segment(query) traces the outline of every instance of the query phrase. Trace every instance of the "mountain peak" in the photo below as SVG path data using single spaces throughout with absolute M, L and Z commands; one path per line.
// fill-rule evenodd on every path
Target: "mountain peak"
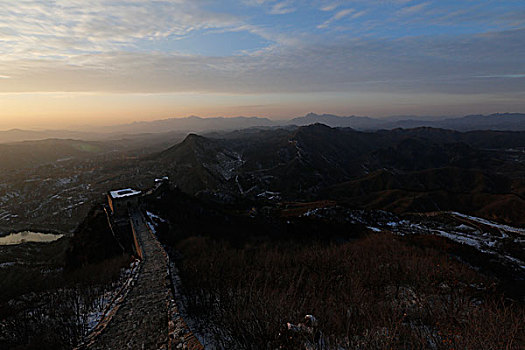
M 307 114 L 303 117 L 309 118 L 318 117 L 319 115 L 315 113 L 311 112 Z
M 206 143 L 210 141 L 209 139 L 203 136 L 193 133 L 189 133 L 184 139 L 178 146 L 184 147 L 185 146 L 194 147 L 201 144 Z

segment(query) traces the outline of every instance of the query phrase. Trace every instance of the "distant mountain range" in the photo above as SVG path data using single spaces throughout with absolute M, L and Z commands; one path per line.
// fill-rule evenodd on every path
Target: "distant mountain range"
M 462 131 L 485 130 L 517 131 L 521 131 L 525 130 L 525 114 L 515 113 L 511 113 L 484 115 L 473 115 L 457 118 L 436 118 L 432 119 L 428 117 L 421 118 L 415 117 L 393 117 L 381 119 L 366 117 L 352 116 L 344 117 L 327 114 L 319 115 L 311 113 L 303 117 L 295 118 L 290 121 L 291 124 L 302 126 L 317 123 L 322 123 L 331 127 L 350 127 L 359 130 L 372 130 L 385 129 L 389 130 L 399 128 L 407 129 L 421 127 L 430 127 Z
M 139 134 L 151 134 L 171 132 L 190 133 L 190 132 L 203 133 L 218 131 L 228 131 L 252 128 L 268 128 L 281 127 L 289 125 L 302 126 L 319 123 L 332 127 L 347 127 L 362 131 L 389 130 L 400 128 L 407 129 L 422 127 L 429 127 L 462 131 L 485 130 L 516 131 L 525 131 L 525 114 L 515 113 L 509 113 L 485 115 L 471 115 L 457 118 L 435 117 L 400 116 L 383 118 L 375 118 L 360 116 L 340 116 L 328 114 L 319 115 L 314 113 L 288 120 L 271 120 L 266 118 L 252 117 L 238 117 L 226 118 L 222 117 L 204 118 L 193 116 L 185 118 L 173 118 L 151 121 L 146 121 L 102 127 L 93 127 L 82 130 L 51 130 L 37 131 L 16 129 L 5 131 L 0 131 L 0 143 L 5 143 L 32 140 L 39 140 L 51 138 L 93 140 L 117 139 Z
M 148 121 L 144 121 L 93 129 L 93 131 L 99 132 L 122 133 L 132 134 L 137 133 L 154 133 L 170 131 L 203 132 L 242 129 L 256 127 L 272 126 L 279 124 L 267 118 L 249 117 L 235 117 L 227 118 L 223 117 L 203 118 L 194 116 L 183 118 L 172 118 L 160 120 Z

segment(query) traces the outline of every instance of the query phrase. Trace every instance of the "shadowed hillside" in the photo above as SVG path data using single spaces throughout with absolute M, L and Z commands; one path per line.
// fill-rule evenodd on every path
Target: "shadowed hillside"
M 290 199 L 337 199 L 356 207 L 392 210 L 396 212 L 415 211 L 456 210 L 511 222 L 524 223 L 519 212 L 525 205 L 523 200 L 525 167 L 525 154 L 519 150 L 525 146 L 524 132 L 504 132 L 480 131 L 464 133 L 447 130 L 427 128 L 371 132 L 362 132 L 347 128 L 330 128 L 320 123 L 303 127 L 271 130 L 250 130 L 207 136 L 190 135 L 181 143 L 152 158 L 161 162 L 174 181 L 184 192 L 201 194 L 219 201 L 244 201 L 270 197 Z

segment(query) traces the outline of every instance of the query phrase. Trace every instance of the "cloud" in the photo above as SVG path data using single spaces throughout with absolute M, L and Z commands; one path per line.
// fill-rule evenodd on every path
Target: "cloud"
M 356 19 L 366 14 L 368 12 L 366 11 L 361 11 L 357 12 L 350 16 L 351 19 Z
M 317 26 L 318 29 L 322 29 L 327 28 L 330 24 L 343 18 L 346 17 L 356 11 L 353 9 L 345 9 L 337 12 L 331 17 L 327 20 L 321 24 Z
M 279 1 L 275 0 L 242 0 L 244 4 L 252 6 L 263 6 L 270 5 L 268 13 L 275 15 L 280 15 L 292 13 L 298 10 L 294 6 L 294 0 L 283 0 Z
M 515 73 L 517 74 L 507 74 L 493 75 L 489 75 L 475 76 L 475 78 L 485 78 L 483 79 L 499 78 L 518 79 L 525 78 L 525 74 L 521 74 Z
M 270 11 L 271 14 L 275 14 L 279 15 L 291 13 L 296 11 L 296 8 L 292 7 L 292 1 L 282 1 L 275 3 L 272 7 Z
M 402 16 L 410 16 L 422 11 L 424 9 L 429 6 L 430 2 L 424 2 L 419 4 L 403 7 L 401 10 L 397 11 L 397 15 Z
M 323 5 L 320 9 L 320 10 L 326 12 L 330 12 L 334 10 L 339 7 L 339 4 L 337 3 L 331 3 L 333 4 Z
M 343 9 L 345 10 L 338 11 L 333 17 L 334 20 L 338 20 L 343 18 L 350 14 L 351 13 L 355 11 L 352 9 Z
M 53 52 L 60 54 L 72 54 L 92 52 L 108 52 L 116 50 L 137 48 L 137 41 L 171 37 L 175 39 L 183 37 L 194 31 L 222 28 L 232 28 L 243 23 L 238 17 L 227 13 L 209 12 L 199 6 L 200 1 L 180 0 L 163 0 L 153 1 L 133 0 L 125 1 L 103 0 L 63 0 L 49 1 L 25 0 L 21 1 L 1 0 L 2 16 L 0 20 L 0 54 L 4 56 L 34 58 L 41 56 L 53 56 Z
M 260 93 L 345 92 L 426 93 L 456 93 L 467 94 L 525 92 L 522 79 L 502 79 L 498 76 L 508 76 L 510 72 L 525 72 L 525 64 L 521 58 L 525 56 L 525 46 L 518 44 L 525 40 L 525 29 L 487 35 L 469 35 L 460 37 L 384 39 L 357 39 L 334 42 L 313 41 L 308 44 L 289 46 L 276 46 L 250 54 L 226 57 L 212 57 L 163 53 L 113 52 L 79 55 L 68 60 L 34 60 L 0 61 L 0 72 L 9 72 L 11 80 L 0 80 L 0 92 L 62 91 L 77 92 L 150 93 L 190 92 L 255 94 Z
M 244 3 L 248 5 L 254 6 L 258 6 L 269 3 L 276 1 L 274 0 L 243 0 Z

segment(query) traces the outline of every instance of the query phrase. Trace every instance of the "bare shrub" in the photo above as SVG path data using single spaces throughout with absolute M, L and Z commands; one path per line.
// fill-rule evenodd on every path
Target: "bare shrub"
M 189 238 L 176 245 L 186 258 L 182 260 L 180 270 L 186 301 L 186 309 L 192 318 L 200 319 L 208 326 L 207 332 L 214 334 L 219 347 L 226 348 L 261 349 L 292 348 L 279 336 L 285 323 L 301 320 L 305 314 L 314 314 L 319 321 L 319 329 L 323 336 L 315 348 L 417 348 L 518 349 L 523 342 L 522 320 L 525 315 L 523 306 L 519 303 L 505 302 L 491 289 L 487 289 L 493 282 L 437 249 L 409 244 L 401 239 L 385 233 L 342 244 L 300 243 L 290 241 L 247 243 L 242 247 L 233 247 L 229 242 L 204 238 Z

